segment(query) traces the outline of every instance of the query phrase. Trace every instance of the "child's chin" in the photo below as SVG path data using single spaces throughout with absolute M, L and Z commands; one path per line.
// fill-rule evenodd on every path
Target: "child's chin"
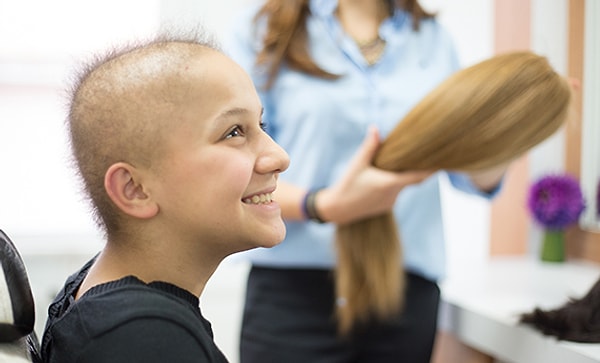
M 286 232 L 285 225 L 282 224 L 279 231 L 270 238 L 264 240 L 261 247 L 270 248 L 275 246 L 281 243 L 284 239 L 286 235 Z

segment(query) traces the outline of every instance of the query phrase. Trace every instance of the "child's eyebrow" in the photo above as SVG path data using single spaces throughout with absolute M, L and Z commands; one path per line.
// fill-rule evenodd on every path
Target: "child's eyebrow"
M 237 116 L 239 115 L 248 113 L 248 110 L 243 108 L 231 108 L 233 109 L 229 109 L 221 113 L 218 117 L 219 118 L 227 118 L 233 116 Z
M 216 119 L 227 118 L 234 116 L 237 116 L 251 113 L 248 109 L 244 108 L 240 108 L 236 107 L 236 108 L 229 109 L 221 113 Z M 264 108 L 262 107 L 261 106 L 260 114 L 261 118 L 264 112 Z

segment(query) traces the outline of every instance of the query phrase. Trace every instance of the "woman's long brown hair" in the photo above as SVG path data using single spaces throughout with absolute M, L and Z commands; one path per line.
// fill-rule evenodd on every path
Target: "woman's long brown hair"
M 456 73 L 441 84 L 414 107 L 384 140 L 373 161 L 374 166 L 388 171 L 422 170 L 446 170 L 468 172 L 476 172 L 502 165 L 515 159 L 556 132 L 567 118 L 570 103 L 571 91 L 567 81 L 556 73 L 545 58 L 530 52 L 514 52 L 493 57 Z M 403 303 L 404 278 L 401 260 L 400 240 L 392 212 L 353 223 L 338 226 L 336 238 L 338 261 L 336 272 L 336 292 L 339 302 L 337 312 L 339 329 L 343 333 L 348 332 L 356 322 L 372 318 L 384 319 L 398 312 Z

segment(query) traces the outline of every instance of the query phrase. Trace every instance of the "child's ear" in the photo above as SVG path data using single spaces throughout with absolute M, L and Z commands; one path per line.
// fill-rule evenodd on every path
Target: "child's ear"
M 153 217 L 157 214 L 159 209 L 157 204 L 146 192 L 137 169 L 128 163 L 119 162 L 110 166 L 105 175 L 104 186 L 110 198 L 119 209 L 126 214 L 137 218 L 144 219 Z

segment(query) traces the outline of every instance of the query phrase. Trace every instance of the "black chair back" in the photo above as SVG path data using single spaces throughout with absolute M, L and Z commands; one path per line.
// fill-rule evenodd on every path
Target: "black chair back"
M 22 362 L 26 360 L 32 362 L 39 362 L 39 344 L 34 331 L 35 315 L 35 307 L 27 272 L 20 254 L 8 236 L 0 229 L 0 358 L 4 357 L 3 362 Z

